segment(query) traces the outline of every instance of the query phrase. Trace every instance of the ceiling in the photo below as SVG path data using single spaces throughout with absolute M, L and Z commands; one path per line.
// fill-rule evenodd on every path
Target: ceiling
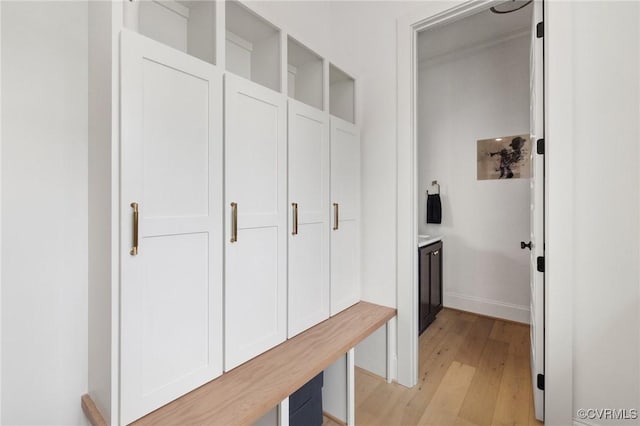
M 529 5 L 517 11 L 506 14 L 495 14 L 488 9 L 484 11 L 445 25 L 433 28 L 420 32 L 418 36 L 418 61 L 429 59 L 461 49 L 483 44 L 529 30 L 531 26 L 533 6 Z M 516 0 L 524 4 L 527 0 Z

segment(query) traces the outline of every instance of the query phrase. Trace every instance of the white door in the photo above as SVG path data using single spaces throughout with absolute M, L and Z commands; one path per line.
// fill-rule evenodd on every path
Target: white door
M 331 316 L 360 301 L 360 136 L 358 128 L 353 124 L 331 116 L 331 192 L 332 214 L 331 249 Z
M 262 353 L 286 339 L 287 257 L 287 188 L 286 103 L 284 95 L 242 78 L 227 74 L 225 78 L 225 201 L 226 214 L 225 289 L 225 371 L 229 370 Z
M 538 385 L 538 375 L 544 376 L 544 273 L 538 270 L 538 258 L 544 258 L 544 156 L 537 153 L 537 141 L 544 138 L 543 42 L 543 38 L 536 36 L 536 25 L 543 21 L 542 6 L 542 1 L 536 0 L 532 3 L 534 8 L 533 17 L 531 51 L 530 60 L 531 64 L 530 105 L 531 144 L 532 148 L 531 159 L 532 176 L 531 181 L 531 202 L 530 223 L 532 248 L 531 253 L 531 304 L 530 308 L 531 316 L 531 368 L 535 413 L 536 419 L 544 420 L 544 391 Z
M 290 221 L 289 225 L 288 300 L 288 336 L 291 337 L 328 318 L 330 314 L 330 284 L 329 255 L 330 221 L 329 175 L 330 171 L 329 122 L 328 114 L 294 100 L 289 100 L 288 109 L 288 169 Z
M 124 30 L 121 37 L 121 346 L 120 354 L 121 424 L 127 424 L 222 374 L 222 259 L 223 254 L 222 183 L 222 75 L 214 66 L 149 39 Z

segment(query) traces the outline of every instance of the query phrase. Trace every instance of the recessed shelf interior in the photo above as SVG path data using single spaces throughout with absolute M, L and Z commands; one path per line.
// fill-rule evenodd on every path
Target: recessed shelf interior
M 329 96 L 330 106 L 330 114 L 350 122 L 355 123 L 355 80 L 350 76 L 332 64 L 330 64 L 329 78 L 330 82 L 330 92 Z
M 173 0 L 149 0 L 145 1 L 126 2 L 125 14 L 129 13 L 130 17 L 125 17 L 125 22 L 129 24 L 131 30 L 136 30 L 141 34 L 199 58 L 215 65 L 215 23 L 216 3 L 212 0 L 179 1 Z
M 292 38 L 288 37 L 287 51 L 288 57 L 287 88 L 287 93 L 289 97 L 305 103 L 319 109 L 323 110 L 323 58 L 318 55 Z
M 277 91 L 281 91 L 280 82 L 280 30 L 259 17 L 236 1 L 226 1 L 226 70 Z

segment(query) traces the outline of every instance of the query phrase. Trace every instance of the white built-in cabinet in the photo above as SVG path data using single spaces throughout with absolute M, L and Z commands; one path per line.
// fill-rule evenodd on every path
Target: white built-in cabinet
M 287 156 L 286 101 L 283 95 L 243 78 L 228 74 L 225 77 L 225 205 L 227 210 L 225 247 L 225 372 L 286 340 L 287 310 Z
M 360 141 L 355 119 L 355 80 L 301 43 L 236 1 L 151 1 L 89 2 L 89 138 L 89 393 L 109 424 L 128 424 L 360 301 Z M 330 388 L 344 385 L 341 375 L 330 374 L 326 391 L 341 396 Z M 327 401 L 327 411 L 332 412 L 333 402 Z
M 222 176 L 222 75 L 215 67 L 150 39 L 125 31 L 121 35 L 121 246 L 121 330 L 120 335 L 121 421 L 126 424 L 222 374 Z
M 331 197 L 333 213 L 331 239 L 331 314 L 333 315 L 358 302 L 360 298 L 360 136 L 358 128 L 352 123 L 335 117 L 331 117 Z
M 288 116 L 288 170 L 290 213 L 288 271 L 289 278 L 288 305 L 288 335 L 291 337 L 328 318 L 330 314 L 330 164 L 329 114 L 290 98 Z

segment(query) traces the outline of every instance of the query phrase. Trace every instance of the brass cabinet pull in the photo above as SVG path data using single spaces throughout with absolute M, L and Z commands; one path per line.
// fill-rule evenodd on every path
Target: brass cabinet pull
M 298 233 L 298 204 L 296 203 L 290 203 L 292 204 L 293 214 L 293 224 L 292 235 L 297 235 Z
M 339 228 L 339 204 L 337 203 L 333 203 L 334 211 L 334 223 L 333 230 L 338 230 Z
M 236 242 L 237 242 L 237 229 L 238 225 L 237 220 L 237 203 L 232 201 L 231 206 L 231 212 L 232 216 L 231 221 L 231 236 L 230 241 L 231 243 Z
M 138 247 L 139 225 L 139 206 L 137 202 L 133 202 L 129 205 L 133 208 L 133 245 L 130 251 L 130 255 L 134 256 L 138 254 Z

